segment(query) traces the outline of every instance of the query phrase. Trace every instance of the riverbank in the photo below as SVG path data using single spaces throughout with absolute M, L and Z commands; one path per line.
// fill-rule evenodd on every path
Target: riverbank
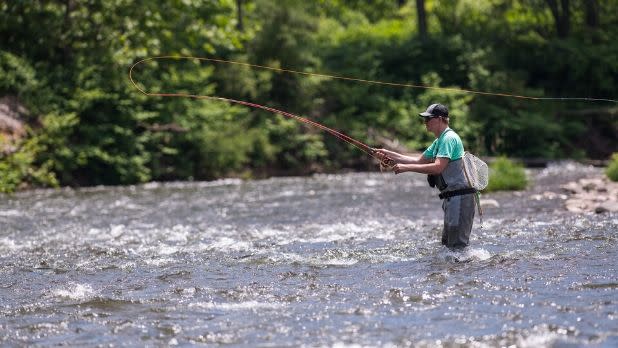
M 531 212 L 535 212 L 541 209 L 553 215 L 575 215 L 598 214 L 616 212 L 617 206 L 616 201 L 618 194 L 618 184 L 609 180 L 604 174 L 603 168 L 572 161 L 549 162 L 544 169 L 532 168 L 526 168 L 526 175 L 530 181 L 526 190 L 512 191 L 499 191 L 482 194 L 481 205 L 490 212 L 495 208 L 499 210 L 518 209 L 525 206 Z

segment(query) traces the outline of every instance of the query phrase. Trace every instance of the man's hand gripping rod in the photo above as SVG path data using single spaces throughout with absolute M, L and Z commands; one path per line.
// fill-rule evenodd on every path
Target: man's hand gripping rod
M 379 166 L 380 164 L 380 171 L 391 170 L 397 164 L 394 160 L 387 156 L 379 152 L 378 151 L 378 150 L 374 148 L 370 148 L 369 150 L 369 154 L 380 161 Z

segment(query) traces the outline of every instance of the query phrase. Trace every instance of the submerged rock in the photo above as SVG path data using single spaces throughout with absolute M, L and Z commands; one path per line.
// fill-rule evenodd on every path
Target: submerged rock
M 572 194 L 577 194 L 582 192 L 583 190 L 577 182 L 568 182 L 570 183 L 561 186 L 561 188 L 565 193 Z
M 618 212 L 618 202 L 614 201 L 609 201 L 598 205 L 595 209 L 595 213 Z

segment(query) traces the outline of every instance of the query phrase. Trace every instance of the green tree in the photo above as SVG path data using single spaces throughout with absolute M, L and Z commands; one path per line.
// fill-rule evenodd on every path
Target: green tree
M 259 103 L 308 117 L 367 143 L 379 145 L 379 139 L 388 138 L 420 151 L 431 139 L 418 121 L 417 112 L 433 102 L 444 102 L 452 109 L 453 122 L 470 150 L 482 154 L 534 157 L 606 157 L 616 146 L 614 104 L 564 101 L 540 101 L 469 93 L 458 89 L 541 97 L 590 97 L 615 99 L 618 83 L 618 49 L 612 40 L 618 33 L 618 5 L 615 0 L 555 1 L 544 0 L 446 1 L 350 0 L 312 1 L 241 0 L 138 2 L 123 0 L 0 1 L 0 95 L 16 98 L 30 110 L 28 136 L 12 155 L 0 158 L 4 186 L 126 184 L 154 180 L 207 179 L 230 175 L 267 175 L 271 173 L 304 173 L 350 167 L 365 169 L 376 167 L 368 157 L 337 139 L 285 117 L 220 101 L 148 97 L 135 90 L 127 78 L 127 68 L 142 58 L 160 55 L 206 56 L 310 72 L 450 89 L 405 88 L 303 76 L 244 66 L 183 59 L 147 61 L 134 71 L 140 87 L 148 91 L 212 95 Z M 573 141 L 586 137 L 595 141 Z

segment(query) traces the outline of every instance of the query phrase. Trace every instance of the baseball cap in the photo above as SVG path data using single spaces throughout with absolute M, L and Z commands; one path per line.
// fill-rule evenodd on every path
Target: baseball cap
M 436 103 L 431 105 L 427 108 L 425 112 L 418 114 L 422 117 L 449 117 L 449 113 L 447 107 L 441 104 Z

